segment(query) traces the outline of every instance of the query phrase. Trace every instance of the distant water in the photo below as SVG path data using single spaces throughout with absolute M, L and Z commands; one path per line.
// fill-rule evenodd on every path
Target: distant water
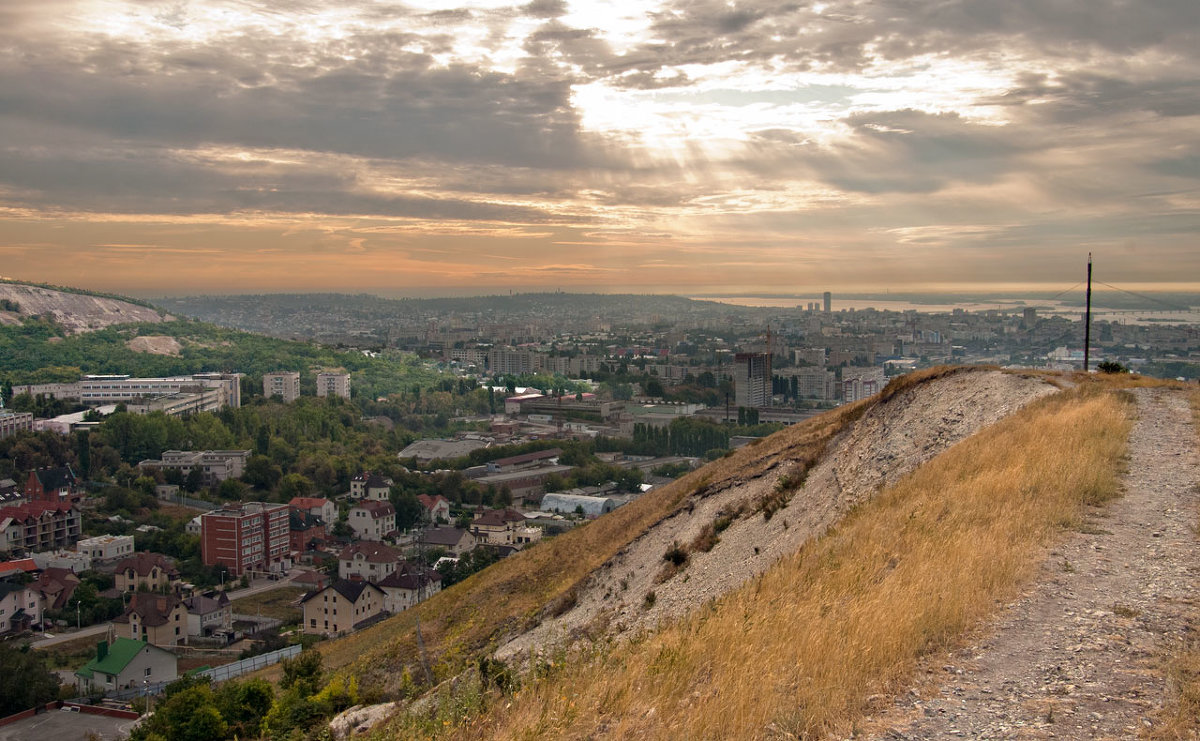
M 1077 305 L 1065 305 L 1059 300 L 1007 298 L 984 302 L 924 303 L 895 300 L 865 299 L 838 299 L 835 294 L 831 305 L 834 312 L 851 309 L 858 311 L 871 308 L 881 311 L 903 312 L 913 310 L 923 313 L 949 313 L 957 309 L 970 312 L 994 310 L 1020 311 L 1026 307 L 1035 307 L 1040 315 L 1059 315 L 1070 318 L 1082 318 L 1084 309 Z M 1093 318 L 1128 324 L 1200 324 L 1200 310 L 1183 311 L 1113 310 L 1093 307 Z M 769 308 L 795 308 L 806 309 L 809 303 L 816 303 L 820 309 L 823 298 L 786 298 L 747 296 L 707 296 L 693 298 L 741 306 Z

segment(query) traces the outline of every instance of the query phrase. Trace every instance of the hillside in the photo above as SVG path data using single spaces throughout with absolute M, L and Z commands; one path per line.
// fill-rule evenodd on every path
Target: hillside
M 1113 379 L 1014 374 L 979 368 L 941 369 L 910 375 L 878 396 L 776 433 L 588 525 L 516 555 L 380 625 L 321 646 L 327 668 L 370 689 L 368 697 L 401 701 L 360 712 L 376 721 L 391 714 L 374 737 L 812 737 L 847 735 L 907 687 L 921 659 L 952 649 L 1033 579 L 1051 544 L 1094 527 L 1087 523 L 1120 491 L 1120 470 L 1134 397 L 1118 391 Z M 426 667 L 439 687 L 427 694 Z M 1194 434 L 1183 443 L 1194 456 Z M 414 631 L 419 618 L 423 655 Z
M 22 317 L 40 316 L 50 318 L 71 334 L 93 331 L 118 324 L 143 323 L 157 323 L 173 319 L 152 307 L 117 298 L 56 289 L 28 284 L 0 281 L 0 325 L 19 325 Z
M 524 636 L 529 659 L 456 672 L 472 660 L 466 620 L 422 630 L 441 678 L 452 679 L 416 703 L 387 710 L 396 713 L 372 737 L 531 738 L 837 738 L 875 730 L 879 738 L 978 737 L 1130 737 L 1136 728 L 1158 728 L 1177 706 L 1185 730 L 1196 723 L 1189 668 L 1200 663 L 1153 636 L 1183 636 L 1197 615 L 1188 597 L 1200 560 L 1196 536 L 1196 434 L 1179 390 L 1119 391 L 1128 379 L 1048 378 L 1067 390 L 1056 391 L 1037 378 L 945 369 L 910 378 L 874 400 L 780 433 L 679 483 L 668 514 L 637 530 L 620 530 L 623 546 L 581 580 L 552 577 L 560 596 L 518 627 L 479 595 L 515 597 L 528 587 L 554 592 L 531 571 L 522 585 L 485 573 L 439 596 L 462 614 L 491 619 L 492 638 Z M 1004 604 L 1030 605 L 1019 596 L 1048 583 L 1056 600 L 999 624 L 1018 626 L 1040 613 L 1014 645 L 1029 655 L 1029 674 L 994 674 L 988 683 L 966 684 L 956 651 L 987 667 L 988 639 L 974 649 L 967 644 Z M 349 668 L 368 682 L 418 670 L 399 630 L 403 615 L 348 646 L 360 655 Z M 1087 563 L 1086 580 L 1103 578 L 1076 607 L 1071 585 L 1060 591 L 1058 574 L 1075 572 L 1062 553 Z M 709 577 L 723 545 L 735 549 L 743 565 L 741 585 Z M 601 592 L 609 608 L 589 612 L 588 603 L 616 568 L 629 593 Z M 739 488 L 748 507 L 702 511 L 705 500 Z M 768 556 L 762 543 L 806 527 L 794 548 Z M 662 529 L 679 536 L 663 553 L 641 547 Z M 637 570 L 653 573 L 653 590 L 638 592 Z M 1109 556 L 1101 536 L 1130 542 Z M 347 657 L 336 641 L 325 650 L 334 664 Z M 1035 651 L 1043 643 L 1058 653 L 1049 666 Z M 1016 705 L 998 719 L 1001 690 Z M 1120 576 L 1132 561 L 1147 567 L 1143 575 Z M 1141 418 L 1129 448 L 1127 442 L 1133 416 Z M 1044 705 L 1074 693 L 1058 711 Z M 532 561 L 541 546 L 509 562 Z M 592 620 L 564 620 L 581 608 Z M 1136 652 L 1120 637 L 1124 621 Z M 558 559 L 591 557 L 568 549 Z M 1059 679 L 1039 687 L 1049 669 Z M 945 699 L 921 702 L 931 690 Z M 639 608 L 654 619 L 631 619 Z M 897 707 L 899 719 L 880 714 Z

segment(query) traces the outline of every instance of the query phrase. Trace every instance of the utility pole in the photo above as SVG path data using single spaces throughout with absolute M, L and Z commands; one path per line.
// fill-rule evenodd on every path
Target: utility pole
M 1092 274 L 1092 256 L 1089 252 L 1087 267 L 1087 286 L 1086 290 L 1084 356 L 1083 371 L 1089 373 L 1090 348 L 1090 317 Z

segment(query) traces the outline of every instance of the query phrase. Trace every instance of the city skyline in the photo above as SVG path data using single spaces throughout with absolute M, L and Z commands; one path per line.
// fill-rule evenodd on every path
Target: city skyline
M 1133 290 L 1200 290 L 1200 52 L 1200 6 L 1184 0 L 995 4 L 974 0 L 941 3 L 563 2 L 307 2 L 285 11 L 264 2 L 118 2 L 114 0 L 13 0 L 0 11 L 0 275 L 141 295 L 319 290 L 428 295 L 527 290 L 698 293 L 1023 290 L 1065 288 L 1081 279 L 1087 252 L 1095 253 L 1101 279 Z

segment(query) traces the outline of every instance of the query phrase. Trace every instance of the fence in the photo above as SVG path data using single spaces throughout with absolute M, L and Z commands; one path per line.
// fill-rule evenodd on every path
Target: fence
M 231 615 L 234 622 L 251 623 L 255 625 L 253 629 L 245 631 L 248 634 L 255 634 L 262 631 L 280 627 L 283 623 L 282 619 L 250 615 L 236 614 Z
M 160 497 L 163 501 L 205 511 L 210 511 L 219 509 L 220 505 L 207 501 L 190 497 L 179 493 L 165 495 Z
M 217 667 L 199 672 L 200 675 L 211 677 L 213 682 L 221 682 L 277 663 L 286 658 L 290 658 L 300 653 L 304 649 L 299 645 L 293 645 L 274 651 L 256 656 L 230 664 Z

